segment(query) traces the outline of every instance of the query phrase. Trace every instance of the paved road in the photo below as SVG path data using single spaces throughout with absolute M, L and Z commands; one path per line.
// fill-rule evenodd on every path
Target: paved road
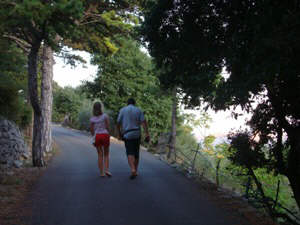
M 96 152 L 90 144 L 90 138 L 85 134 L 60 127 L 53 126 L 53 137 L 62 151 L 54 158 L 51 164 L 36 186 L 33 195 L 33 212 L 32 225 L 197 225 L 241 225 L 240 221 L 236 221 L 216 206 L 209 202 L 199 190 L 199 186 L 166 164 L 145 151 L 141 152 L 140 176 L 134 180 L 129 180 L 129 170 L 126 159 L 124 145 L 116 142 L 111 144 L 111 166 L 112 178 L 100 178 L 97 166 L 97 157 Z

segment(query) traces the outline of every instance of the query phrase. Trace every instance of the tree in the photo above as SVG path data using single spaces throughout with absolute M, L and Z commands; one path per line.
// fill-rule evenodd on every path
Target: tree
M 27 80 L 26 67 L 26 58 L 21 51 L 17 48 L 15 44 L 9 42 L 9 41 L 0 38 L 0 47 L 1 49 L 0 56 L 0 109 L 1 107 L 0 115 L 8 119 L 13 121 L 17 124 L 22 128 L 24 128 L 30 123 L 31 117 L 31 111 L 26 101 L 27 99 L 27 91 L 26 84 Z
M 300 45 L 296 39 L 299 35 L 300 1 L 273 1 L 237 0 L 229 1 L 209 0 L 199 1 L 195 0 L 181 1 L 159 1 L 146 16 L 144 27 L 145 41 L 149 42 L 149 49 L 159 65 L 170 69 L 160 78 L 163 84 L 172 86 L 177 85 L 185 92 L 185 103 L 193 107 L 205 101 L 215 110 L 227 109 L 231 106 L 241 105 L 245 109 L 254 113 L 250 123 L 252 130 L 252 136 L 259 135 L 259 145 L 269 145 L 268 154 L 263 155 L 267 159 L 267 165 L 259 165 L 269 167 L 273 172 L 282 174 L 288 177 L 296 200 L 300 207 L 300 143 L 299 139 L 300 131 L 300 105 L 295 103 L 299 101 L 300 95 L 298 90 L 300 85 L 299 71 Z M 225 67 L 230 77 L 225 78 L 219 74 Z M 252 107 L 255 100 L 257 107 Z
M 57 90 L 54 92 L 53 111 L 59 115 L 56 116 L 62 119 L 67 115 L 68 115 L 71 122 L 75 120 L 77 118 L 80 106 L 81 106 L 81 101 L 80 97 L 76 92 L 74 88 L 70 87 L 64 87 L 66 88 L 61 88 Z
M 79 49 L 91 51 L 100 51 L 109 54 L 117 50 L 110 40 L 117 33 L 127 32 L 131 28 L 130 21 L 132 15 L 128 13 L 128 10 L 134 10 L 138 1 L 83 1 L 79 0 L 69 1 L 62 0 L 52 1 L 32 0 L 18 1 L 2 0 L 0 3 L 0 9 L 1 28 L 3 32 L 3 36 L 13 41 L 28 54 L 28 83 L 30 99 L 34 112 L 34 122 L 32 152 L 33 152 L 33 166 L 44 166 L 43 152 L 48 144 L 43 143 L 47 143 L 45 134 L 49 131 L 49 119 L 51 115 L 48 110 L 43 110 L 51 105 L 51 95 L 43 92 L 45 90 L 41 88 L 42 96 L 38 96 L 38 84 L 37 79 L 38 69 L 37 64 L 39 51 L 42 44 L 49 47 L 48 52 L 49 59 L 51 54 L 50 50 L 59 50 L 60 47 L 66 45 Z M 51 91 L 51 82 L 45 78 L 51 74 L 50 68 L 44 75 L 45 82 Z M 48 125 L 43 124 L 48 120 Z M 48 66 L 52 66 L 51 62 Z

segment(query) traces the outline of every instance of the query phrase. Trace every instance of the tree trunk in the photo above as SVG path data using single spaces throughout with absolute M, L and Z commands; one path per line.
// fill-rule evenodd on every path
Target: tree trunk
M 43 122 L 41 132 L 41 140 L 42 152 L 46 151 L 47 152 L 51 151 L 52 138 L 51 131 L 52 104 L 53 99 L 52 90 L 53 68 L 54 63 L 53 54 L 51 47 L 44 45 L 43 49 L 42 62 L 42 71 L 41 94 L 41 107 Z
M 171 125 L 172 123 L 171 132 L 169 143 L 169 151 L 167 157 L 169 160 L 173 154 L 175 158 L 176 156 L 176 147 L 175 149 L 176 141 L 176 125 L 177 107 L 177 99 L 176 95 L 177 93 L 177 89 L 175 86 L 172 91 L 172 102 L 173 100 L 172 109 L 172 118 Z
M 298 209 L 300 209 L 300 143 L 299 139 L 300 133 L 299 135 L 296 131 L 294 135 L 292 135 L 288 134 L 291 141 L 291 147 L 288 158 L 288 174 L 287 176 L 289 180 L 294 196 L 298 206 Z
M 38 167 L 42 167 L 45 165 L 44 161 L 42 143 L 42 132 L 43 119 L 41 115 L 42 114 L 36 114 L 38 113 L 34 112 L 34 119 L 33 134 L 32 153 L 33 166 Z
M 300 209 L 300 143 L 299 139 L 300 135 L 300 130 L 299 121 L 296 120 L 295 124 L 291 125 L 288 121 L 286 115 L 282 109 L 282 102 L 280 102 L 280 98 L 276 95 L 276 91 L 272 87 L 268 86 L 267 89 L 269 98 L 273 107 L 274 107 L 274 111 L 280 127 L 280 129 L 284 129 L 287 134 L 288 138 L 287 142 L 290 144 L 290 149 L 288 154 L 287 165 L 287 171 L 284 170 L 285 174 L 289 180 L 293 193 L 299 209 Z M 280 153 L 279 157 L 276 155 L 279 160 L 279 169 L 286 168 L 283 166 L 282 153 Z M 282 135 L 282 131 L 278 129 L 278 135 Z M 276 141 L 281 143 L 281 140 Z M 283 147 L 282 144 L 278 147 Z
M 40 48 L 40 43 L 42 42 L 37 41 L 37 43 L 33 44 L 32 45 L 30 52 L 28 56 L 28 87 L 31 105 L 32 105 L 34 113 L 33 135 L 32 148 L 32 154 L 33 166 L 41 167 L 44 166 L 43 154 L 42 150 L 41 141 L 41 132 L 43 120 L 39 100 L 38 92 L 37 71 L 38 52 Z
M 260 193 L 264 204 L 268 211 L 270 216 L 272 217 L 274 216 L 272 208 L 267 199 L 264 192 L 263 188 L 261 184 L 258 180 L 254 172 L 251 167 L 248 167 L 249 174 L 253 179 L 257 187 L 257 188 Z

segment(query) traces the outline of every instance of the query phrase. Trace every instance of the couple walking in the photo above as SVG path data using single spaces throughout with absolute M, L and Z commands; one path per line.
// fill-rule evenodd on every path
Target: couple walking
M 135 106 L 135 101 L 132 97 L 127 101 L 128 105 L 120 110 L 117 121 L 117 127 L 118 131 L 119 139 L 124 140 L 128 162 L 131 172 L 130 179 L 134 179 L 138 175 L 139 155 L 139 151 L 141 139 L 141 124 L 145 133 L 145 141 L 149 143 L 150 139 L 148 130 L 148 126 L 143 113 L 139 108 Z M 109 171 L 109 148 L 110 144 L 109 127 L 109 117 L 102 111 L 102 107 L 100 102 L 96 102 L 93 107 L 93 116 L 90 120 L 90 127 L 91 133 L 95 138 L 94 146 L 97 148 L 98 156 L 98 165 L 100 172 L 101 178 L 106 176 L 111 177 L 112 175 Z

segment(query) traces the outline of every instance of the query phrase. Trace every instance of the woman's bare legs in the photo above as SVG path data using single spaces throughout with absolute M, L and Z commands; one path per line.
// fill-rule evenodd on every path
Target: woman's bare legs
M 98 154 L 98 165 L 100 172 L 101 176 L 105 176 L 104 170 L 103 166 L 104 168 L 103 161 L 103 151 L 102 146 L 98 146 L 97 148 Z
M 109 146 L 105 147 L 104 148 L 104 161 L 105 169 L 105 173 L 107 176 L 111 176 L 111 173 L 109 171 Z

